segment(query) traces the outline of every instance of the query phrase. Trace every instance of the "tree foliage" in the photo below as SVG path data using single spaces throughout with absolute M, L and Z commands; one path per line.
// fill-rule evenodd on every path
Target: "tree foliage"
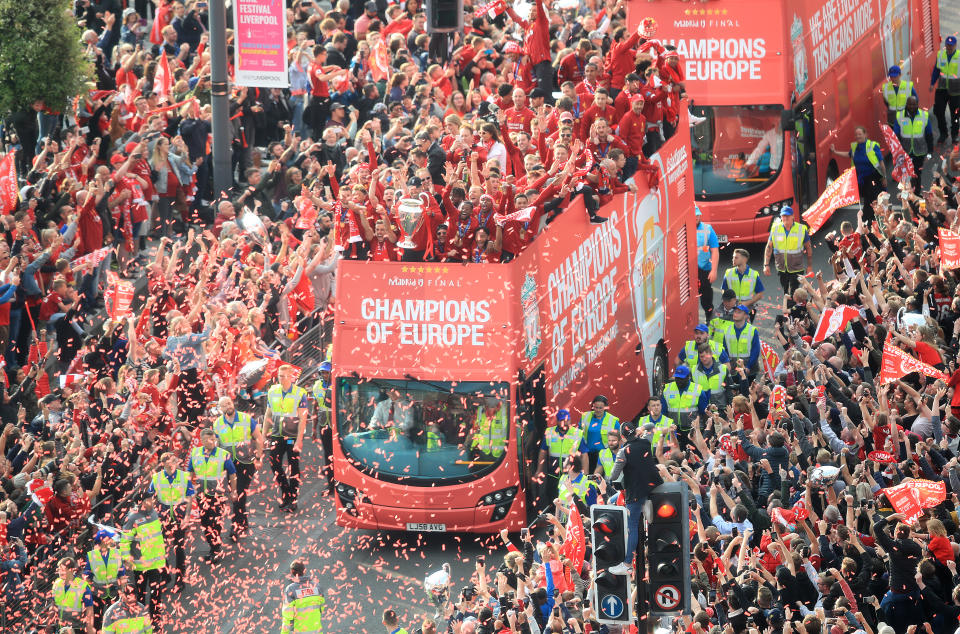
M 80 30 L 77 25 L 70 0 L 0 0 L 0 114 L 27 109 L 39 99 L 53 110 L 65 111 L 71 99 L 82 91 L 92 74 L 92 68 L 84 54 Z

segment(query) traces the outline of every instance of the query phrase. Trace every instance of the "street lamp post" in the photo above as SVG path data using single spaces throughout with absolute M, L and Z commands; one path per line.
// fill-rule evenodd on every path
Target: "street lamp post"
M 233 183 L 231 154 L 232 140 L 229 117 L 229 86 L 227 73 L 226 18 L 225 0 L 210 0 L 210 36 L 212 129 L 213 139 L 212 148 L 213 160 L 214 200 L 231 188 Z

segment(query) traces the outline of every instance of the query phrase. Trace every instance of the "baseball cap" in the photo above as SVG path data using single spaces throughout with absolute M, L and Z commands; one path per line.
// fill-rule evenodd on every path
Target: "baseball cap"
M 955 46 L 957 43 L 957 39 L 955 36 L 951 35 L 945 39 L 945 44 L 948 46 Z
M 518 54 L 522 52 L 521 46 L 517 42 L 511 41 L 505 44 L 503 48 L 503 54 Z
M 329 361 L 325 361 L 320 364 L 319 368 L 319 371 L 330 371 L 332 370 L 332 366 L 330 362 Z
M 547 97 L 547 92 L 541 88 L 537 87 L 530 92 L 528 96 L 530 99 L 545 98 Z
M 698 324 L 694 329 L 695 332 L 698 332 L 709 333 L 709 329 L 706 325 L 702 324 Z
M 124 147 L 124 152 L 128 154 L 132 153 L 134 150 L 138 145 L 138 143 L 134 141 L 129 141 Z
M 630 102 L 631 104 L 639 102 L 645 102 L 644 98 L 641 94 L 637 93 L 630 96 Z
M 901 69 L 898 65 L 894 65 L 889 68 L 888 72 L 888 76 L 893 77 L 902 75 L 901 74 Z
M 416 176 L 412 176 L 407 180 L 407 185 L 410 186 L 421 187 L 423 183 L 421 178 Z
M 702 212 L 699 207 L 700 206 L 695 205 L 695 215 L 699 217 L 700 216 L 702 216 Z
M 365 11 L 376 13 L 377 11 L 377 5 L 374 0 L 370 0 L 365 3 L 364 7 Z
M 734 310 L 739 310 L 749 314 L 750 310 L 746 305 L 742 304 L 739 304 L 734 307 Z
M 556 419 L 558 422 L 565 421 L 570 419 L 570 414 L 568 410 L 564 409 L 559 409 L 556 415 Z
M 345 105 L 341 103 L 335 101 L 331 103 L 330 108 L 331 112 L 336 109 L 340 108 L 341 109 L 345 109 Z
M 565 111 L 559 115 L 559 121 L 563 121 L 567 120 L 572 121 L 574 120 L 574 116 L 572 112 L 566 111 Z
M 674 370 L 673 377 L 679 379 L 689 378 L 690 374 L 689 368 L 685 365 L 680 365 Z
M 125 20 L 129 15 L 136 13 L 136 9 L 132 7 L 125 8 L 122 14 L 122 18 Z
M 794 214 L 794 210 L 789 206 L 785 206 L 781 208 L 780 212 L 780 216 L 791 216 Z
M 114 531 L 103 529 L 99 529 L 95 535 L 93 540 L 95 544 L 100 544 L 103 540 L 108 538 L 113 539 L 116 535 Z

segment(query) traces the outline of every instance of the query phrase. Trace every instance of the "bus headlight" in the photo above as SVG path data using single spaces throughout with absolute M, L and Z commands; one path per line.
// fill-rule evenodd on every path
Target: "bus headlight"
M 354 515 L 358 515 L 357 505 L 363 501 L 363 493 L 351 486 L 341 483 L 337 483 L 335 490 L 341 506 L 347 513 Z
M 485 495 L 478 501 L 477 506 L 489 506 L 506 504 L 508 508 L 510 503 L 514 499 L 518 490 L 516 486 L 515 486 L 495 491 Z

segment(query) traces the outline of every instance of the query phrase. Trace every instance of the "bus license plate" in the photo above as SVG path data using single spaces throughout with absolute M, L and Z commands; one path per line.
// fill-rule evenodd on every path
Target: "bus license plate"
M 406 525 L 407 531 L 416 532 L 446 532 L 446 524 L 428 523 L 407 523 Z
M 725 235 L 718 235 L 718 242 L 722 243 L 726 243 L 729 242 L 728 237 L 728 236 L 724 234 Z

